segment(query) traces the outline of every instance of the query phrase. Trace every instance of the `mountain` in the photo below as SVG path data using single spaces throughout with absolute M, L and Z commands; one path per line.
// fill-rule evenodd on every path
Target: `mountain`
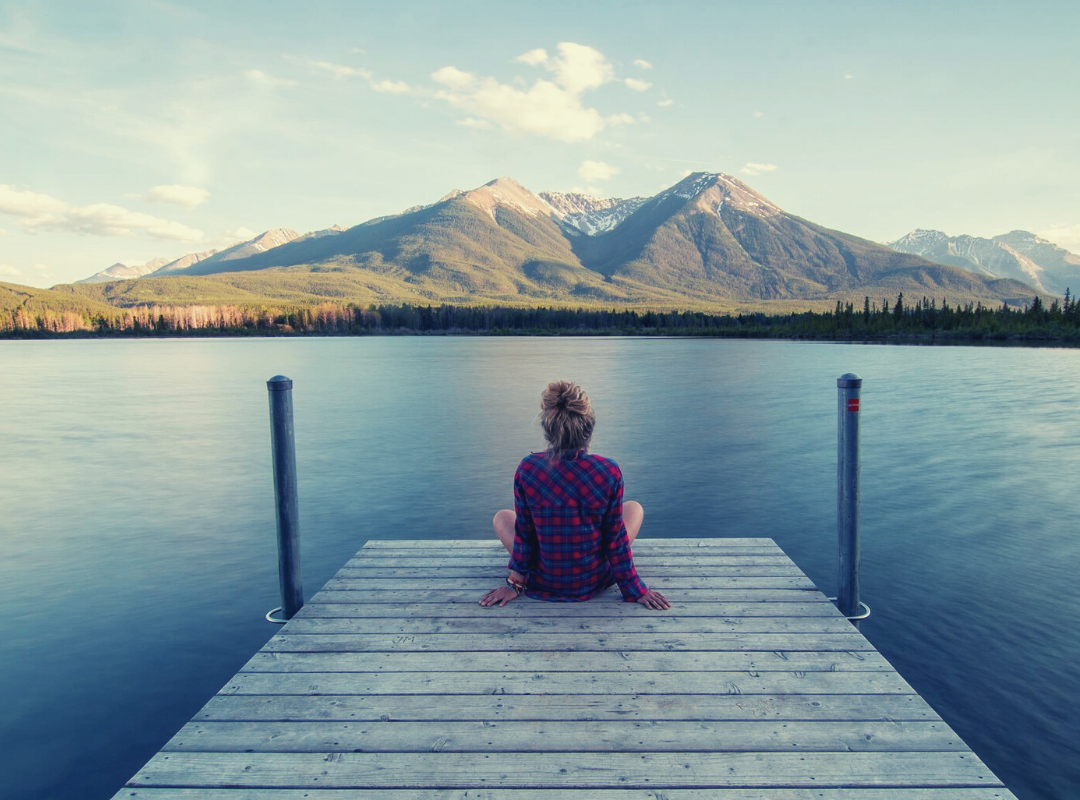
M 696 172 L 655 197 L 603 200 L 578 194 L 533 193 L 510 178 L 501 178 L 469 191 L 454 190 L 436 202 L 341 230 L 336 228 L 302 237 L 284 228 L 200 260 L 184 269 L 168 268 L 124 284 L 102 284 L 92 295 L 116 303 L 170 302 L 169 297 L 198 298 L 201 286 L 218 297 L 248 296 L 372 301 L 489 302 L 516 304 L 632 304 L 659 307 L 741 307 L 779 301 L 806 307 L 808 303 L 893 299 L 902 291 L 909 297 L 948 297 L 951 302 L 1028 303 L 1034 290 L 1016 280 L 1001 280 L 925 260 L 791 215 L 731 175 Z
M 1080 290 L 1080 257 L 1027 231 L 1017 230 L 989 239 L 964 235 L 951 237 L 940 231 L 918 229 L 887 245 L 895 250 L 920 256 L 929 260 L 958 267 L 993 278 L 1011 278 L 1031 285 L 1041 291 L 1057 296 L 1063 295 L 1066 289 Z
M 162 277 L 170 275 L 200 275 L 229 270 L 227 264 L 232 261 L 241 260 L 277 247 L 301 237 L 296 231 L 286 228 L 281 228 L 268 231 L 250 240 L 242 242 L 220 251 L 212 251 L 204 257 L 197 254 L 179 259 L 150 274 L 151 277 Z
M 154 272 L 169 263 L 167 258 L 156 258 L 143 264 L 131 265 L 118 262 L 88 278 L 78 281 L 78 283 L 95 283 L 138 278 Z

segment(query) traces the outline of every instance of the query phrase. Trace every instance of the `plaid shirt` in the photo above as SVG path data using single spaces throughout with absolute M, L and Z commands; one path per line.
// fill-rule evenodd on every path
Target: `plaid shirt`
M 621 470 L 615 462 L 602 456 L 582 454 L 552 463 L 546 453 L 533 453 L 521 461 L 514 478 L 516 522 L 514 550 L 508 567 L 526 576 L 528 596 L 544 600 L 583 601 L 617 582 L 626 601 L 635 601 L 648 592 L 635 570 L 622 514 L 623 484 Z

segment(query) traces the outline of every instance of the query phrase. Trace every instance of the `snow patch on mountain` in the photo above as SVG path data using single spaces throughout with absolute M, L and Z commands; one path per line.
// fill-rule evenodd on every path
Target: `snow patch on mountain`
M 895 250 L 916 255 L 938 263 L 961 267 L 975 273 L 995 278 L 1010 278 L 1021 281 L 1050 294 L 1063 294 L 1065 290 L 1080 285 L 1080 257 L 1029 232 L 1020 230 L 997 236 L 990 239 L 966 235 L 950 236 L 941 231 L 917 229 L 896 240 L 884 244 Z
M 541 192 L 539 196 L 549 207 L 551 213 L 565 228 L 569 228 L 589 236 L 597 235 L 612 230 L 646 202 L 646 198 L 636 197 L 627 199 L 617 198 L 601 199 L 578 193 Z

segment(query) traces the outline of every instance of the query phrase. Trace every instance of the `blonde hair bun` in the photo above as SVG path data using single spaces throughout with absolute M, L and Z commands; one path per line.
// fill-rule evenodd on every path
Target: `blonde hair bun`
M 560 458 L 582 451 L 587 451 L 595 423 L 595 416 L 588 396 L 578 384 L 563 379 L 549 382 L 541 397 L 541 409 L 540 420 L 553 457 Z

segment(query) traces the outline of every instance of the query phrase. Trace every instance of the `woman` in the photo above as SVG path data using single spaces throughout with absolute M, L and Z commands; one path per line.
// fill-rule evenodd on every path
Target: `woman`
M 643 508 L 635 501 L 624 502 L 622 473 L 615 461 L 587 452 L 596 420 L 589 399 L 579 385 L 567 381 L 552 381 L 541 396 L 541 423 L 548 446 L 546 452 L 529 454 L 520 464 L 514 476 L 515 510 L 502 509 L 493 518 L 494 531 L 511 556 L 506 584 L 490 591 L 479 601 L 482 606 L 504 606 L 524 593 L 533 598 L 557 601 L 584 601 L 617 582 L 626 602 L 636 601 L 652 609 L 670 609 L 670 604 L 661 593 L 648 589 L 636 574 L 629 544 L 636 538 L 643 520 Z

